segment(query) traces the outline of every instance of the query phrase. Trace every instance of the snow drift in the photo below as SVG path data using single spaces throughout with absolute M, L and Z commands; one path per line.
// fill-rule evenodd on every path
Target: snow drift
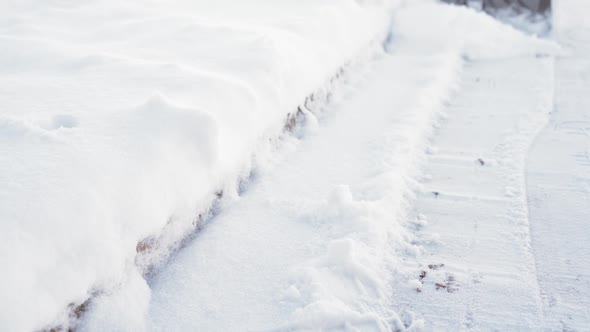
M 42 328 L 51 322 L 68 320 L 63 310 L 71 303 L 80 304 L 95 291 L 111 289 L 135 272 L 136 250 L 153 249 L 154 245 L 137 248 L 137 243 L 147 238 L 158 239 L 160 246 L 140 263 L 139 269 L 158 263 L 178 241 L 195 227 L 199 213 L 205 213 L 221 189 L 228 195 L 236 191 L 238 178 L 248 175 L 255 152 L 281 131 L 286 115 L 296 109 L 309 93 L 323 85 L 341 66 L 385 30 L 387 22 L 383 4 L 348 1 L 198 1 L 123 1 L 95 0 L 75 2 L 30 0 L 2 3 L 0 24 L 0 219 L 3 229 L 0 252 L 4 281 L 0 287 L 0 319 L 2 330 L 25 331 Z

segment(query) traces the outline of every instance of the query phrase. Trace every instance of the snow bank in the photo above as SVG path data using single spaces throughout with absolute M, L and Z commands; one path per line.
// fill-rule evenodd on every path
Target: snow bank
M 392 44 L 393 49 L 409 43 L 418 52 L 437 52 L 443 50 L 453 52 L 459 52 L 468 59 L 489 59 L 506 58 L 518 56 L 554 54 L 560 52 L 559 46 L 549 41 L 530 36 L 483 13 L 467 7 L 442 4 L 427 0 L 419 0 L 411 5 L 407 5 L 395 13 L 393 21 L 392 38 L 397 42 Z
M 586 36 L 590 28 L 590 20 L 588 20 L 588 15 L 590 8 L 590 2 L 582 0 L 561 0 L 555 2 L 553 6 L 554 37 L 568 50 L 568 55 L 576 55 L 580 54 L 583 56 L 590 49 L 586 40 Z
M 342 65 L 383 32 L 388 23 L 384 2 L 342 0 L 298 1 L 148 1 L 91 0 L 75 2 L 28 0 L 2 3 L 0 22 L 0 218 L 3 230 L 0 240 L 0 261 L 3 267 L 3 281 L 0 285 L 0 321 L 2 330 L 23 331 L 41 328 L 53 322 L 67 320 L 63 310 L 71 303 L 80 304 L 95 291 L 110 289 L 163 259 L 199 221 L 199 213 L 205 213 L 222 189 L 227 196 L 236 191 L 238 179 L 248 173 L 253 164 L 252 156 L 281 131 L 285 118 L 311 92 L 324 84 Z M 135 263 L 136 251 L 150 252 L 139 260 L 139 272 Z
M 125 292 L 139 293 L 143 304 L 150 294 L 140 274 L 163 261 L 185 235 L 193 231 L 220 193 L 237 196 L 238 180 L 248 174 L 273 136 L 280 134 L 287 114 L 295 110 L 308 94 L 324 84 L 341 66 L 389 27 L 388 1 L 319 0 L 309 1 L 284 1 L 256 0 L 244 2 L 226 0 L 120 1 L 105 0 L 69 1 L 24 0 L 2 3 L 0 24 L 0 222 L 3 228 L 0 240 L 0 258 L 4 278 L 0 286 L 0 322 L 2 330 L 27 331 L 68 320 L 64 308 L 82 303 L 95 292 L 114 290 L 121 282 L 133 286 L 115 295 L 118 309 L 134 305 Z M 553 46 L 544 41 L 531 39 L 472 10 L 418 1 L 409 3 L 395 14 L 390 49 L 404 48 L 404 52 L 449 52 L 479 58 L 548 52 Z M 372 269 L 362 269 L 363 246 L 343 238 L 331 243 L 325 257 L 309 265 L 339 272 L 336 285 L 360 278 L 382 288 Z M 296 316 L 294 326 L 311 327 L 322 316 L 325 328 L 332 326 L 329 319 L 351 300 L 336 294 L 337 301 L 324 305 L 336 288 L 330 288 Z M 363 204 L 349 200 L 343 187 L 333 201 L 354 212 Z M 383 322 L 370 315 L 353 316 L 355 320 L 382 327 Z M 439 100 L 449 76 L 444 76 L 432 100 Z M 334 280 L 318 275 L 318 282 L 328 284 Z M 357 214 L 351 213 L 348 217 L 354 226 Z M 140 317 L 135 326 L 142 328 Z M 370 230 L 378 235 L 379 227 Z

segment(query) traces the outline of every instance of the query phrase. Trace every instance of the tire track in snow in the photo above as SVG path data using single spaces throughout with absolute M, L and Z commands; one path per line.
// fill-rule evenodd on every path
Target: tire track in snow
M 590 99 L 586 90 L 590 81 L 590 48 L 590 30 L 577 29 L 560 35 L 560 39 L 564 44 L 572 47 L 571 55 L 556 59 L 555 74 L 555 108 L 551 115 L 550 122 L 537 138 L 529 153 L 529 162 L 527 166 L 527 183 L 531 213 L 531 231 L 535 254 L 538 262 L 539 278 L 543 300 L 543 311 L 546 318 L 546 328 L 551 330 L 578 331 L 587 330 L 590 326 L 590 246 L 587 241 L 590 216 L 588 208 L 590 200 Z
M 530 243 L 529 222 L 524 173 L 527 151 L 535 135 L 544 124 L 552 104 L 552 58 L 521 58 L 495 61 L 479 61 L 468 63 L 464 72 L 462 88 L 448 108 L 448 118 L 435 136 L 432 144 L 430 161 L 409 222 L 415 225 L 415 243 L 420 248 L 415 258 L 408 258 L 398 277 L 395 287 L 398 306 L 425 319 L 426 328 L 448 330 L 533 329 L 541 327 L 542 311 L 534 257 Z

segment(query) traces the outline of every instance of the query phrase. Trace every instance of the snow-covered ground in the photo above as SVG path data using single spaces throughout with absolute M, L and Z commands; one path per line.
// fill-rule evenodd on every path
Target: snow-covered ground
M 541 302 L 534 255 L 531 249 L 525 178 L 525 161 L 528 148 L 537 133 L 545 123 L 552 106 L 553 60 L 549 58 L 519 58 L 468 63 L 465 68 L 460 91 L 447 108 L 448 116 L 432 139 L 433 150 L 424 174 L 424 180 L 409 221 L 415 221 L 415 242 L 420 244 L 423 250 L 416 258 L 408 258 L 399 271 L 395 298 L 399 306 L 425 318 L 427 330 L 451 330 L 474 329 L 502 331 L 540 329 L 544 326 L 541 313 Z
M 67 313 L 82 317 L 75 328 L 90 331 L 137 331 L 348 330 L 352 331 L 451 330 L 585 330 L 590 324 L 589 245 L 586 240 L 590 191 L 587 89 L 590 75 L 590 33 L 581 10 L 584 0 L 561 0 L 555 10 L 554 35 L 565 47 L 531 37 L 474 10 L 425 0 L 403 1 L 151 1 L 28 1 L 2 3 L 0 19 L 0 218 L 3 228 L 0 251 L 4 280 L 0 285 L 0 330 L 23 331 L 67 324 Z M 287 120 L 299 108 L 297 127 Z M 527 30 L 540 31 L 539 21 Z
M 391 33 L 385 46 L 386 52 L 378 50 L 367 64 L 352 69 L 346 80 L 336 87 L 338 101 L 322 109 L 318 120 L 310 114 L 301 139 L 286 137 L 282 151 L 271 164 L 259 169 L 243 195 L 221 208 L 222 212 L 201 230 L 194 240 L 148 283 L 152 292 L 132 281 L 116 293 L 97 297 L 83 325 L 85 330 L 184 330 L 235 331 L 245 328 L 249 330 L 339 330 L 346 329 L 366 331 L 410 330 L 432 325 L 431 316 L 412 307 L 403 307 L 398 285 L 406 260 L 427 254 L 424 244 L 437 242 L 434 236 L 424 235 L 419 238 L 406 225 L 407 212 L 417 187 L 420 165 L 428 148 L 428 138 L 457 82 L 472 74 L 472 66 L 490 75 L 507 73 L 500 91 L 489 89 L 493 97 L 504 97 L 505 104 L 518 101 L 523 113 L 504 110 L 508 116 L 491 125 L 487 116 L 482 116 L 481 124 L 491 134 L 506 137 L 497 129 L 518 119 L 532 127 L 523 134 L 532 140 L 551 104 L 551 58 L 535 58 L 556 49 L 552 44 L 530 38 L 481 14 L 462 8 L 426 3 L 404 6 L 394 13 Z M 489 97 L 483 90 L 494 84 L 489 77 L 483 77 L 477 91 L 465 90 L 466 98 L 479 97 L 464 108 L 472 111 Z M 462 130 L 450 129 L 460 141 L 471 129 L 476 132 L 482 128 L 465 126 Z M 414 295 L 419 280 L 417 276 L 400 287 Z M 505 153 L 507 162 L 514 155 L 522 156 L 527 147 L 523 139 L 519 149 Z M 521 118 L 531 112 L 542 115 L 539 121 L 528 122 Z M 532 83 L 529 94 L 515 94 L 515 88 Z M 486 300 L 511 304 L 509 297 L 499 295 Z M 499 67 L 488 66 L 483 70 L 470 62 L 498 63 Z M 470 58 L 464 78 L 460 73 L 465 58 Z M 502 267 L 522 271 L 519 262 Z M 515 305 L 517 309 L 529 299 L 524 295 Z M 499 104 L 489 104 L 487 111 L 493 114 Z M 134 310 L 128 310 L 130 298 L 135 298 Z M 520 283 L 511 287 L 528 294 L 529 288 L 519 289 Z M 421 305 L 428 294 L 425 290 L 423 297 L 414 300 Z M 534 272 L 522 282 L 536 281 Z M 522 310 L 512 314 L 519 318 L 528 311 Z M 516 261 L 521 251 L 510 251 Z M 477 158 L 467 162 L 476 167 Z M 521 193 L 521 200 L 526 206 L 526 197 Z M 488 292 L 497 290 L 492 283 Z M 482 248 L 483 254 L 495 254 Z M 530 288 L 538 298 L 538 289 Z M 520 232 L 523 225 L 515 223 Z M 465 29 L 476 25 L 478 29 Z M 518 60 L 492 60 L 514 58 Z
M 570 331 L 584 331 L 590 329 L 590 244 L 588 240 L 590 228 L 590 94 L 590 23 L 584 13 L 590 12 L 590 4 L 584 1 L 562 1 L 556 9 L 556 37 L 567 51 L 567 55 L 555 60 L 555 103 L 548 124 L 536 139 L 528 155 L 527 185 L 532 242 L 537 263 L 538 279 L 541 290 L 543 315 L 547 329 Z
M 565 48 L 565 53 L 555 58 L 525 58 L 472 62 L 466 66 L 459 91 L 447 109 L 448 116 L 432 139 L 433 151 L 426 168 L 422 188 L 409 218 L 417 223 L 413 230 L 416 242 L 423 243 L 424 251 L 417 258 L 409 258 L 400 267 L 395 296 L 397 308 L 413 311 L 418 317 L 424 317 L 426 330 L 517 330 L 584 331 L 590 329 L 590 270 L 589 266 L 590 246 L 586 239 L 590 231 L 587 205 L 590 201 L 588 158 L 590 140 L 587 133 L 589 120 L 587 91 L 590 86 L 588 75 L 590 32 L 583 22 L 575 17 L 589 7 L 581 2 L 558 2 L 555 35 Z
M 70 303 L 77 307 L 96 291 L 112 289 L 126 278 L 141 278 L 137 272 L 158 264 L 199 221 L 199 214 L 205 215 L 221 189 L 228 197 L 237 191 L 237 184 L 263 156 L 282 129 L 288 113 L 293 113 L 309 94 L 324 87 L 341 66 L 358 56 L 374 41 L 382 41 L 389 25 L 388 4 L 348 0 L 281 1 L 257 0 L 245 2 L 225 0 L 122 1 L 104 0 L 72 1 L 9 0 L 0 2 L 0 223 L 0 258 L 3 280 L 0 284 L 0 319 L 2 331 L 26 331 L 59 321 Z M 136 245 L 142 254 L 136 267 Z
M 455 57 L 400 54 L 394 56 L 380 55 L 361 81 L 350 85 L 341 101 L 327 108 L 316 129 L 300 141 L 291 138 L 286 144 L 294 151 L 285 155 L 268 171 L 261 170 L 240 199 L 228 207 L 199 233 L 191 245 L 181 251 L 164 270 L 151 281 L 152 296 L 145 322 L 155 330 L 178 330 L 237 331 L 245 326 L 248 330 L 339 329 L 348 325 L 367 330 L 382 330 L 395 320 L 388 301 L 388 283 L 391 273 L 382 263 L 390 251 L 389 240 L 400 233 L 399 227 L 389 219 L 397 215 L 404 193 L 406 168 L 420 151 L 414 147 L 424 144 L 421 133 L 427 127 L 442 98 L 448 94 L 449 80 L 453 75 Z M 127 328 L 137 316 L 113 315 L 121 310 L 119 299 L 100 298 L 88 322 L 89 330 Z M 112 320 L 114 325 L 104 325 Z

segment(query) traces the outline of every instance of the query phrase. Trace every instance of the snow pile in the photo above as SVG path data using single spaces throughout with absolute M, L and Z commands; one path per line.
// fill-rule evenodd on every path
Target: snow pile
M 129 285 L 113 295 L 112 315 L 134 305 L 145 306 L 151 294 L 140 274 L 164 261 L 171 250 L 204 219 L 211 205 L 222 196 L 238 196 L 239 179 L 246 177 L 282 130 L 288 113 L 293 113 L 311 92 L 322 86 L 344 64 L 374 41 L 383 39 L 390 24 L 390 1 L 317 0 L 311 1 L 230 0 L 116 1 L 109 0 L 61 1 L 30 0 L 4 3 L 0 20 L 0 205 L 0 256 L 4 280 L 0 285 L 0 319 L 2 330 L 27 331 L 69 320 L 63 308 L 76 306 L 95 293 L 116 289 L 119 284 Z M 339 187 L 327 201 L 322 218 L 345 221 L 329 238 L 326 253 L 303 265 L 299 288 L 291 291 L 305 296 L 301 309 L 294 313 L 291 328 L 336 327 L 344 316 L 359 325 L 381 329 L 390 325 L 401 326 L 397 317 L 387 318 L 359 309 L 368 297 L 387 298 L 387 271 L 381 266 L 388 253 L 388 236 L 400 227 L 389 228 L 392 214 L 402 213 L 406 175 L 412 174 L 417 150 L 400 150 L 405 166 L 375 178 L 374 203 L 353 199 L 349 187 Z M 430 83 L 414 119 L 387 139 L 407 141 L 419 148 L 433 112 L 448 93 L 456 76 L 459 55 L 476 58 L 548 53 L 556 50 L 553 44 L 526 36 L 475 11 L 423 1 L 408 2 L 395 15 L 387 49 L 406 54 L 445 54 L 439 80 Z M 143 316 L 129 318 L 136 329 L 144 329 Z
M 287 113 L 293 112 L 308 94 L 325 83 L 347 61 L 387 30 L 386 2 L 342 0 L 298 1 L 164 1 L 28 1 L 4 2 L 0 23 L 0 221 L 3 227 L 0 250 L 4 281 L 0 287 L 0 319 L 2 330 L 21 331 L 37 329 L 67 317 L 59 317 L 70 303 L 79 305 L 95 290 L 110 290 L 125 279 L 138 279 L 135 263 L 136 251 L 150 253 L 139 260 L 140 269 L 159 263 L 186 233 L 190 233 L 219 194 L 235 195 L 238 179 L 247 175 L 253 164 L 252 156 L 281 132 Z
M 529 3 L 517 3 L 513 2 L 509 5 L 502 1 L 495 5 L 489 2 L 484 6 L 483 1 L 477 0 L 469 0 L 465 5 L 476 10 L 485 12 L 495 18 L 520 30 L 539 37 L 547 37 L 551 31 L 552 25 L 551 8 L 546 8 L 540 3 L 534 0 Z M 448 3 L 452 3 L 457 5 L 461 5 L 461 1 L 449 0 L 442 0 Z
M 415 181 L 433 124 L 458 79 L 463 56 L 470 52 L 490 52 L 489 44 L 457 43 L 451 36 L 469 40 L 469 36 L 461 35 L 456 31 L 482 31 L 509 46 L 499 44 L 506 51 L 515 40 L 522 41 L 520 54 L 529 55 L 553 50 L 553 44 L 541 42 L 493 21 L 483 14 L 429 2 L 410 4 L 396 12 L 392 30 L 385 46 L 392 54 L 375 56 L 374 70 L 359 87 L 351 83 L 355 93 L 329 108 L 334 114 L 314 123 L 316 134 L 289 145 L 294 151 L 287 153 L 284 162 L 261 171 L 255 185 L 231 206 L 227 208 L 152 280 L 151 302 L 145 318 L 141 319 L 147 289 L 138 287 L 135 280 L 114 295 L 98 297 L 84 327 L 89 330 L 143 329 L 168 330 L 357 330 L 368 331 L 419 330 L 424 324 L 410 312 L 396 313 L 390 289 L 395 268 L 406 255 L 422 255 L 422 244 L 436 241 L 436 237 L 418 238 L 408 233 L 403 226 L 408 201 L 417 188 Z M 433 44 L 428 32 L 418 33 L 417 27 L 429 25 L 446 30 L 440 32 L 441 40 Z M 130 303 L 136 303 L 132 312 L 119 313 Z M 455 31 L 443 23 L 456 20 Z M 407 290 L 415 292 L 416 285 L 409 284 Z
M 549 41 L 530 36 L 483 13 L 467 7 L 442 4 L 427 0 L 418 0 L 414 5 L 407 5 L 396 12 L 393 19 L 392 38 L 396 43 L 392 44 L 393 48 L 400 47 L 405 44 L 410 44 L 415 50 L 423 53 L 440 51 L 459 52 L 468 59 L 489 59 L 506 58 L 518 56 L 554 54 L 560 52 L 559 46 Z
M 391 77 L 381 88 L 398 98 L 408 97 L 407 102 L 396 101 L 391 107 L 383 107 L 389 103 L 382 100 L 366 100 L 366 106 L 372 109 L 383 108 L 384 114 L 375 113 L 386 125 L 378 131 L 377 138 L 371 145 L 375 145 L 361 157 L 366 161 L 375 163 L 373 167 L 356 171 L 364 175 L 360 184 L 336 186 L 324 201 L 305 212 L 303 219 L 313 224 L 325 240 L 325 252 L 320 250 L 317 256 L 297 266 L 291 278 L 291 284 L 285 290 L 283 300 L 295 303 L 295 308 L 285 328 L 296 330 L 320 330 L 343 329 L 370 331 L 413 330 L 422 327 L 422 321 L 413 317 L 410 312 L 399 314 L 392 310 L 390 289 L 392 269 L 400 263 L 398 253 L 420 254 L 420 250 L 414 245 L 400 222 L 404 217 L 407 200 L 416 188 L 412 178 L 418 176 L 419 168 L 429 135 L 445 102 L 455 87 L 461 65 L 461 58 L 449 53 L 409 55 L 401 48 L 389 55 L 388 61 L 396 65 L 398 78 Z M 373 132 L 374 128 L 355 128 L 360 131 Z M 405 84 L 412 87 L 406 91 L 397 84 Z M 399 91 L 391 92 L 396 86 Z M 390 109 L 396 110 L 390 115 Z
M 500 9 L 496 10 L 491 13 L 493 17 L 514 27 L 520 30 L 539 37 L 547 37 L 550 35 L 552 27 L 552 20 L 549 12 L 543 14 L 531 12 L 525 12 L 517 11 L 511 8 L 506 9 Z

